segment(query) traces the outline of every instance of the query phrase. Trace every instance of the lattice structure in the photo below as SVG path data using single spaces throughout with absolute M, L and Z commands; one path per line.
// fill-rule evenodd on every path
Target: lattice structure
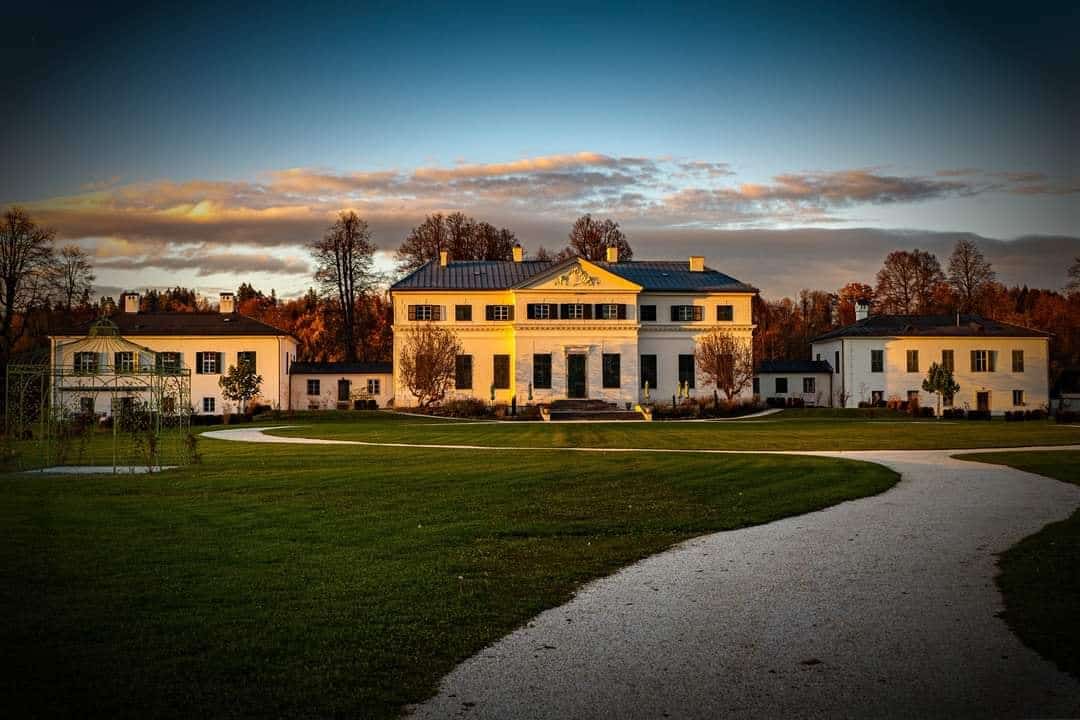
M 194 441 L 190 433 L 191 401 L 191 371 L 180 367 L 179 357 L 166 353 L 159 353 L 122 338 L 113 322 L 101 319 L 93 325 L 87 337 L 55 345 L 47 361 L 9 364 L 6 379 L 5 425 L 9 463 L 24 469 L 72 465 L 101 467 L 103 472 L 132 468 L 153 469 L 161 466 L 186 464 L 194 459 Z

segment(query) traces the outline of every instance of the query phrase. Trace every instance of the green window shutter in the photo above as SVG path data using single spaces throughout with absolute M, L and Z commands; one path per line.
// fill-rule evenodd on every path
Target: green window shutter
M 625 303 L 621 303 L 617 305 L 617 319 L 621 320 L 625 320 L 627 317 L 627 307 Z
M 679 320 L 679 315 L 680 309 L 679 311 L 680 306 L 674 305 L 670 307 L 670 318 L 673 323 Z
M 409 305 L 407 310 L 408 320 L 411 321 L 416 321 L 416 305 Z
M 218 374 L 224 373 L 225 369 L 224 360 L 225 356 L 223 352 L 219 352 L 217 355 L 217 365 L 216 369 Z
M 704 308 L 701 306 L 693 306 L 693 317 L 694 321 L 703 321 Z
M 583 304 L 583 313 L 584 319 L 593 319 L 593 306 L 590 304 Z
M 973 350 L 970 353 L 970 370 L 975 372 L 977 365 L 977 351 Z

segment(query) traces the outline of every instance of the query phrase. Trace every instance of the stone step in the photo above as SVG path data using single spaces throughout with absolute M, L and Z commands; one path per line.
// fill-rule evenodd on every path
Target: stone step
M 550 407 L 553 412 L 558 411 L 603 411 L 618 410 L 618 404 L 600 399 L 558 399 L 551 402 Z
M 614 410 L 596 410 L 592 411 L 582 410 L 554 410 L 550 411 L 550 422 L 573 420 L 613 421 L 628 420 L 643 420 L 641 412 Z

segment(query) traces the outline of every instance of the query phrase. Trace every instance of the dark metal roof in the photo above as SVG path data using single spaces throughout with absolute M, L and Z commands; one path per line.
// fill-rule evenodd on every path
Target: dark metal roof
M 289 336 L 287 332 L 255 319 L 238 313 L 202 312 L 148 312 L 130 313 L 118 312 L 109 317 L 122 336 L 189 335 L 193 336 L 210 335 L 222 336 L 243 335 Z M 87 335 L 91 324 L 87 323 L 55 334 L 63 336 Z
M 968 315 L 876 315 L 816 337 L 810 342 L 818 342 L 837 338 L 862 337 L 924 336 L 929 337 L 1048 337 L 1049 333 L 982 317 L 974 314 Z
M 562 262 L 526 260 L 519 263 L 511 261 L 471 261 L 451 262 L 443 268 L 434 259 L 391 286 L 391 290 L 505 290 L 526 285 L 534 278 L 546 272 L 574 265 L 576 257 Z M 688 262 L 674 261 L 624 261 L 616 263 L 598 262 L 594 264 L 649 291 L 692 292 L 718 291 L 731 292 L 756 292 L 756 288 L 709 268 L 701 272 L 690 272 Z
M 392 362 L 307 362 L 297 361 L 290 365 L 290 374 L 392 374 Z
M 830 374 L 834 371 L 828 361 L 808 360 L 781 360 L 765 360 L 760 363 L 757 370 L 757 374 L 817 373 Z

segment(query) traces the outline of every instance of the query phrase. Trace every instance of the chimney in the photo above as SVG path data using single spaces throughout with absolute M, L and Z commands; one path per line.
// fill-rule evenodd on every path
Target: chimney
M 855 317 L 856 321 L 866 320 L 869 316 L 870 304 L 865 300 L 857 300 L 855 306 Z
M 523 260 L 523 249 L 520 244 L 515 244 L 512 249 L 513 257 L 513 261 L 516 263 L 521 263 Z
M 606 261 L 609 263 L 618 263 L 619 259 L 619 251 L 617 247 L 606 247 Z
M 440 267 L 446 267 L 448 264 L 448 250 L 440 250 L 439 257 L 439 261 Z
M 138 313 L 140 309 L 140 297 L 138 293 L 124 293 L 121 297 L 121 311 L 124 313 Z
M 223 314 L 231 314 L 235 312 L 235 295 L 231 292 L 221 292 L 219 296 L 219 311 Z
M 689 270 L 692 272 L 704 272 L 704 263 L 705 259 L 704 256 L 690 256 L 689 261 Z

